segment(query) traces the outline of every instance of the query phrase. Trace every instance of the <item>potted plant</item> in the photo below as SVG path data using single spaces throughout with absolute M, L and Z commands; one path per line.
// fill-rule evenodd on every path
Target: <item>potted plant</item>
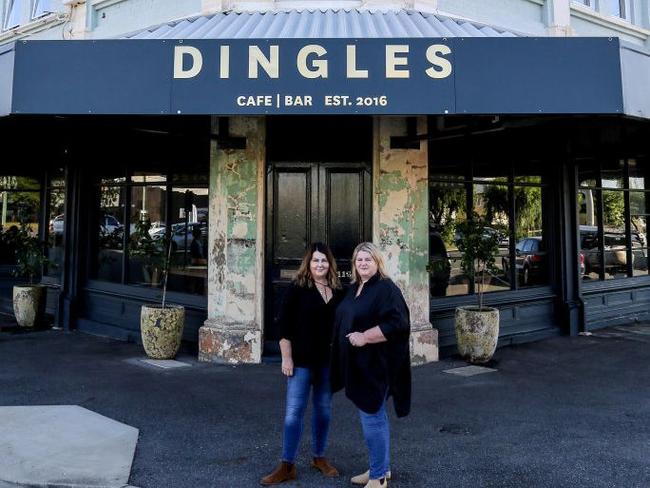
M 495 259 L 498 253 L 498 243 L 499 237 L 488 224 L 476 215 L 457 226 L 456 242 L 461 255 L 461 267 L 463 271 L 476 286 L 477 305 L 458 307 L 455 312 L 455 329 L 459 354 L 471 363 L 486 363 L 492 358 L 497 344 L 499 333 L 499 309 L 491 307 L 484 306 L 483 299 L 486 283 L 486 278 L 491 279 L 491 275 L 498 271 L 495 265 Z
M 22 222 L 19 228 L 15 226 L 6 232 L 4 237 L 6 242 L 14 251 L 16 262 L 16 266 L 12 273 L 16 277 L 25 278 L 28 283 L 13 285 L 13 307 L 17 324 L 22 327 L 32 327 L 41 322 L 44 314 L 45 306 L 44 293 L 45 287 L 35 282 L 36 278 L 40 277 L 44 266 L 50 263 L 44 252 L 45 244 L 36 237 L 26 223 Z
M 146 304 L 141 307 L 140 325 L 142 342 L 147 356 L 153 359 L 174 359 L 180 347 L 184 325 L 185 311 L 184 306 L 166 304 L 166 294 L 169 271 L 172 261 L 172 239 L 167 237 L 157 240 L 152 239 L 148 231 L 150 226 L 145 223 L 139 223 L 136 227 L 136 231 L 132 245 L 131 255 L 143 257 L 143 268 L 149 272 L 150 284 L 156 287 L 159 283 L 158 277 L 162 278 L 162 298 L 160 304 Z

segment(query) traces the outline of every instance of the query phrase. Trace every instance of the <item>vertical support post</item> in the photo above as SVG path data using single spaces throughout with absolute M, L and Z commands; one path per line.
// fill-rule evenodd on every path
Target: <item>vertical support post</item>
M 571 26 L 570 0 L 547 0 L 544 5 L 544 18 L 547 28 L 548 36 L 564 37 L 573 35 L 573 30 Z
M 230 119 L 229 129 L 232 134 L 218 134 L 218 118 L 212 117 L 212 139 L 210 151 L 208 297 L 208 318 L 199 331 L 199 361 L 220 361 L 232 363 L 255 363 L 261 361 L 263 338 L 263 293 L 264 205 L 265 125 L 264 117 L 234 117 Z M 245 148 L 222 148 L 219 141 L 226 141 L 230 135 L 246 138 Z
M 391 136 L 404 136 L 407 132 L 407 119 L 403 117 L 374 117 L 373 152 L 373 239 L 380 247 L 384 255 L 390 276 L 401 289 L 411 312 L 411 356 L 413 364 L 422 364 L 438 360 L 438 333 L 431 325 L 429 315 L 429 277 L 427 269 L 429 258 L 429 204 L 427 140 L 422 140 L 416 149 L 390 149 Z M 417 134 L 427 133 L 427 117 L 417 117 Z
M 561 274 L 560 278 L 563 310 L 561 320 L 566 326 L 566 332 L 573 336 L 577 335 L 579 331 L 584 330 L 584 307 L 581 296 L 581 279 L 579 259 L 580 249 L 579 238 L 579 227 L 577 215 L 577 185 L 576 169 L 570 158 L 566 158 L 558 172 L 561 179 L 561 184 L 558 190 L 560 203 L 560 245 L 558 249 L 558 255 L 561 261 Z

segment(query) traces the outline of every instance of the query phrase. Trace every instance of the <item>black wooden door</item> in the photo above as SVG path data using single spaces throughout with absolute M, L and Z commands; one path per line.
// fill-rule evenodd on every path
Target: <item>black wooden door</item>
M 287 163 L 271 163 L 268 168 L 267 183 L 267 222 L 266 253 L 267 259 L 265 297 L 265 355 L 278 354 L 279 326 L 276 319 L 284 292 L 299 266 L 305 249 L 309 243 L 319 241 L 327 243 L 331 248 L 337 261 L 340 276 L 344 282 L 349 281 L 352 252 L 357 243 L 371 239 L 371 188 L 370 165 L 366 163 L 312 163 L 291 162 Z

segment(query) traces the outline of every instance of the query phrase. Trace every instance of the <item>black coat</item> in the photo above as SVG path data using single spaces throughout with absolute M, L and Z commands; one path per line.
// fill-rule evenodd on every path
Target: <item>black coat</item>
M 389 279 L 383 279 L 377 274 L 365 283 L 359 297 L 355 297 L 357 286 L 351 286 L 343 300 L 339 305 L 335 316 L 331 371 L 332 391 L 338 391 L 345 388 L 346 396 L 361 410 L 368 413 L 377 413 L 383 402 L 386 394 L 393 397 L 395 410 L 398 417 L 407 416 L 410 410 L 411 392 L 411 379 L 409 346 L 410 326 L 409 311 L 400 289 Z M 362 347 L 352 347 L 346 335 L 352 332 L 363 332 L 378 325 L 388 342 L 366 345 Z
M 333 296 L 327 304 L 315 286 L 307 287 L 302 287 L 293 282 L 286 291 L 278 319 L 280 327 L 280 337 L 290 341 L 292 348 L 292 357 L 295 367 L 316 368 L 329 365 L 334 316 L 336 307 L 343 297 L 343 290 L 333 290 Z

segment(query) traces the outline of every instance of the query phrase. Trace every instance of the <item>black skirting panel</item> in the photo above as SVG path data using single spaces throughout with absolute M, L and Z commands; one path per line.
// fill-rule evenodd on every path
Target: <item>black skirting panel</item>
M 646 278 L 643 283 L 604 282 L 600 287 L 584 287 L 583 292 L 585 327 L 588 331 L 608 326 L 634 322 L 650 320 L 650 283 Z M 630 285 L 635 287 L 623 288 Z
M 142 304 L 151 303 L 151 300 L 119 295 L 107 294 L 96 291 L 84 291 L 83 296 L 84 310 L 81 317 L 76 321 L 78 330 L 128 341 L 141 342 L 140 331 L 140 314 Z M 183 341 L 198 343 L 198 331 L 207 318 L 207 312 L 205 308 L 195 307 L 185 305 L 185 325 L 183 333 Z
M 529 342 L 562 334 L 561 327 L 557 320 L 556 306 L 554 297 L 527 302 L 525 301 L 514 303 L 492 304 L 500 310 L 500 320 L 499 347 L 506 345 L 524 342 Z M 433 327 L 439 331 L 439 345 L 441 356 L 445 357 L 457 353 L 454 323 L 455 307 L 443 310 L 438 309 L 431 312 L 431 322 Z

